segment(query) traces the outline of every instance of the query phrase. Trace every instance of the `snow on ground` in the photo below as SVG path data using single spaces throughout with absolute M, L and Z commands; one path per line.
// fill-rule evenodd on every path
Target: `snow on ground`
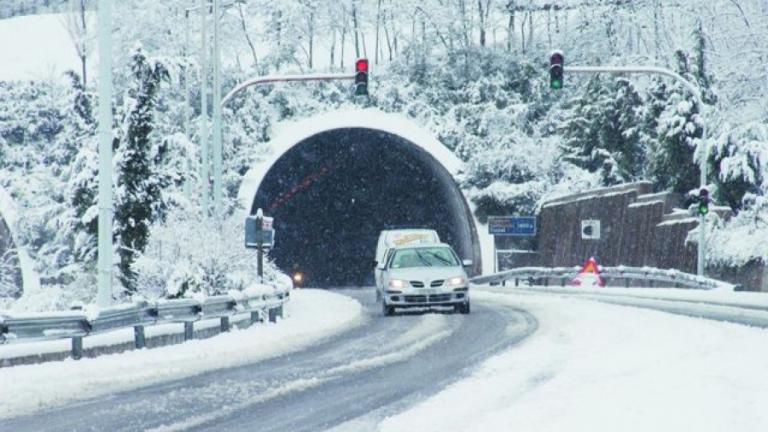
M 345 296 L 321 290 L 300 289 L 292 291 L 291 300 L 287 305 L 288 319 L 272 324 L 259 325 L 217 336 L 213 338 L 148 350 L 133 351 L 77 361 L 72 360 L 0 369 L 0 418 L 28 414 L 41 409 L 161 382 L 183 378 L 210 370 L 239 366 L 301 349 L 323 338 L 361 324 L 363 320 L 362 307 L 357 301 Z
M 530 290 L 539 292 L 589 294 L 624 296 L 697 302 L 705 302 L 738 305 L 768 307 L 768 294 L 761 292 L 736 292 L 723 289 L 702 290 L 673 288 L 645 288 L 639 287 L 635 288 L 585 287 L 572 286 L 564 287 L 548 287 L 534 286 L 521 288 L 521 290 Z M 514 290 L 517 288 L 501 288 L 495 287 L 494 291 L 507 291 Z
M 767 331 L 738 325 L 678 316 L 652 311 L 549 296 L 487 293 L 479 290 L 472 294 L 477 300 L 498 302 L 524 308 L 539 318 L 540 328 L 529 340 L 483 363 L 472 375 L 407 411 L 384 420 L 377 428 L 381 431 L 590 431 L 751 431 L 764 430 L 768 420 L 763 401 L 768 387 L 768 374 L 761 373 L 765 368 Z
M 0 81 L 61 79 L 64 71 L 72 69 L 79 72 L 81 68 L 74 45 L 66 27 L 66 14 L 41 14 L 43 15 L 23 16 L 0 20 L 0 40 L 5 42 L 0 45 Z M 94 65 L 92 61 L 89 67 L 89 74 Z

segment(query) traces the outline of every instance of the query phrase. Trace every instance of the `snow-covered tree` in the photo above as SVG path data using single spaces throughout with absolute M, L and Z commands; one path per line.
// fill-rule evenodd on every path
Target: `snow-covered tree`
M 562 126 L 564 139 L 563 148 L 565 160 L 589 171 L 600 173 L 604 186 L 635 180 L 642 177 L 646 158 L 639 133 L 640 123 L 640 108 L 644 101 L 638 92 L 629 80 L 622 78 L 615 80 L 597 77 L 590 80 L 582 95 L 575 97 L 571 102 L 570 114 Z
M 20 294 L 20 279 L 18 258 L 16 252 L 16 250 L 11 248 L 0 252 L 0 306 L 2 306 L 4 300 L 7 300 L 15 298 Z
M 685 194 L 699 186 L 699 165 L 694 159 L 694 154 L 701 137 L 703 120 L 700 114 L 700 108 L 696 105 L 695 100 L 687 91 L 677 84 L 669 86 L 656 81 L 651 91 L 652 98 L 657 99 L 650 104 L 655 107 L 658 101 L 666 101 L 664 108 L 656 118 L 652 118 L 648 121 L 656 124 L 656 130 L 650 132 L 655 138 L 649 159 L 650 165 L 650 175 L 660 190 L 666 189 Z M 690 81 L 696 81 L 693 73 L 688 55 L 679 49 L 676 53 L 677 65 L 677 72 Z M 646 112 L 651 115 L 656 113 Z
M 159 88 L 168 77 L 168 72 L 164 65 L 158 61 L 147 58 L 141 47 L 137 46 L 131 56 L 132 81 L 125 98 L 125 113 L 123 137 L 116 152 L 115 161 L 117 176 L 117 190 L 115 196 L 115 232 L 119 246 L 119 260 L 120 280 L 129 292 L 135 291 L 135 276 L 132 265 L 137 255 L 143 251 L 148 241 L 149 227 L 154 220 L 160 219 L 162 209 L 161 196 L 161 184 L 157 175 L 158 140 L 154 133 L 153 116 Z

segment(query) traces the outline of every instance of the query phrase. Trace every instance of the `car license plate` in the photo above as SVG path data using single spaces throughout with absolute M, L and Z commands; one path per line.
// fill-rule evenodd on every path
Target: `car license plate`
M 422 292 L 426 295 L 431 295 L 438 294 L 439 292 L 438 290 L 432 289 L 426 289 Z

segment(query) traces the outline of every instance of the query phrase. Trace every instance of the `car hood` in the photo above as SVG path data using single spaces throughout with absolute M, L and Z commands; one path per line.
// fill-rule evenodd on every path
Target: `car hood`
M 390 278 L 409 280 L 431 280 L 446 279 L 459 276 L 467 278 L 466 272 L 460 267 L 411 267 L 413 268 L 390 269 L 389 274 Z

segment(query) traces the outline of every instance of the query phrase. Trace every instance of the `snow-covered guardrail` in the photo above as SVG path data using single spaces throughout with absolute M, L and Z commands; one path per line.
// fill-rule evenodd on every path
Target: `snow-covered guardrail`
M 717 280 L 687 273 L 672 269 L 667 270 L 647 267 L 632 267 L 618 266 L 616 267 L 600 267 L 600 275 L 606 285 L 618 287 L 641 286 L 651 287 L 659 286 L 698 289 L 713 289 L 717 288 L 732 289 L 733 285 Z M 516 287 L 521 280 L 540 285 L 558 285 L 565 286 L 574 278 L 582 267 L 521 267 L 489 275 L 474 277 L 471 282 L 478 285 L 491 284 L 504 284 L 508 281 L 514 281 Z
M 163 323 L 184 323 L 184 340 L 193 339 L 194 323 L 204 319 L 219 318 L 222 332 L 230 330 L 230 317 L 234 315 L 250 313 L 251 324 L 265 318 L 274 323 L 278 316 L 282 316 L 283 306 L 290 296 L 286 289 L 270 289 L 270 293 L 259 289 L 210 297 L 201 300 L 193 299 L 161 300 L 154 302 L 143 301 L 115 306 L 99 310 L 78 310 L 46 313 L 0 314 L 0 343 L 26 342 L 67 338 L 72 340 L 72 357 L 79 360 L 83 354 L 83 337 L 125 328 L 134 327 L 134 344 L 137 349 L 145 347 L 145 326 Z

